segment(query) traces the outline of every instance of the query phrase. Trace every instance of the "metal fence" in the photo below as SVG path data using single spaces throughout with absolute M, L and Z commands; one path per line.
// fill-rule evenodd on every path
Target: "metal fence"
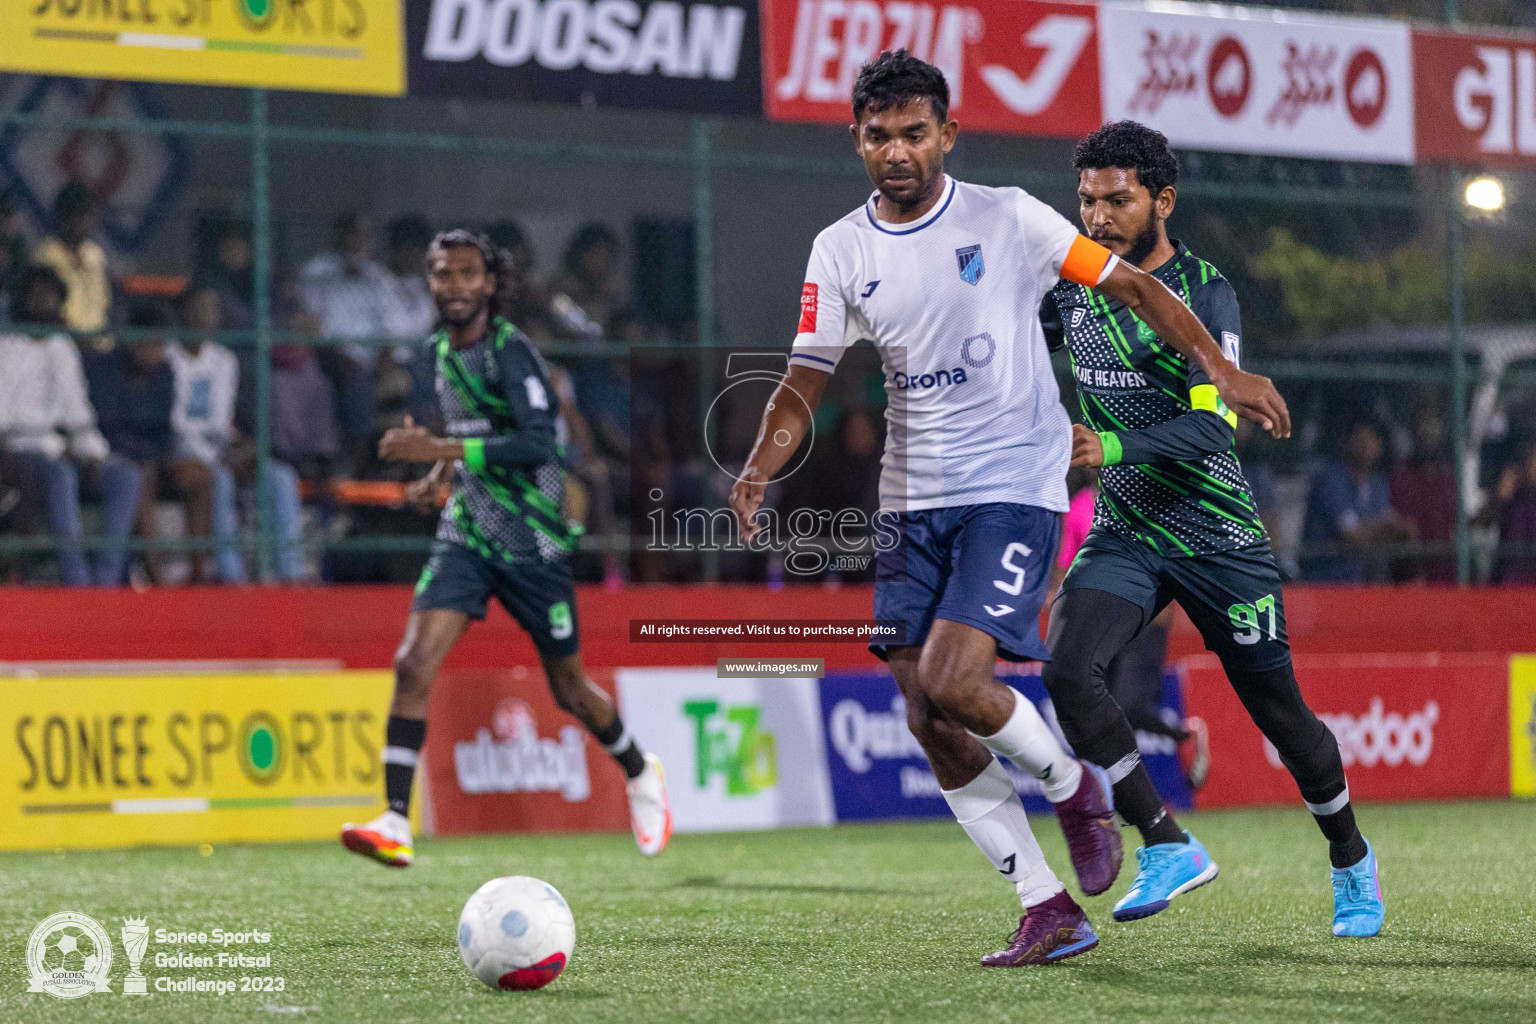
M 1465 201 L 1471 168 L 1399 168 L 1187 153 L 1177 226 L 1198 252 L 1218 251 L 1245 304 L 1250 368 L 1274 376 L 1311 433 L 1286 452 L 1254 443 L 1239 448 L 1247 465 L 1273 465 L 1281 483 L 1306 479 L 1349 420 L 1390 408 L 1400 429 L 1411 429 L 1419 398 L 1431 399 L 1447 416 L 1449 459 L 1458 472 L 1454 531 L 1444 539 L 1377 547 L 1370 553 L 1381 574 L 1413 577 L 1434 557 L 1454 559 L 1456 579 L 1466 582 L 1498 578 L 1500 560 L 1536 554 L 1477 525 L 1502 466 L 1477 466 L 1501 415 L 1509 437 L 1520 438 L 1533 379 L 1521 366 L 1520 324 L 1536 321 L 1519 299 L 1501 305 L 1495 283 L 1473 280 L 1470 293 L 1492 289 L 1495 297 L 1468 314 L 1468 253 L 1481 261 L 1503 253 L 1532 275 L 1530 239 L 1521 216 L 1535 194 L 1521 175 L 1501 174 L 1508 203 L 1495 214 L 1477 213 Z M 246 151 L 244 180 L 227 184 L 245 202 L 254 252 L 252 329 L 222 331 L 218 340 L 253 355 L 257 498 L 253 525 L 243 536 L 261 579 L 272 579 L 278 543 L 267 465 L 272 456 L 272 349 L 287 342 L 324 346 L 358 341 L 295 335 L 278 322 L 273 305 L 276 264 L 273 152 L 303 146 L 362 162 L 484 161 L 542 168 L 554 176 L 582 167 L 627 168 L 681 197 L 691 223 L 693 327 L 686 342 L 668 351 L 669 366 L 687 368 L 665 379 L 665 408 L 701 430 L 711 429 L 709 409 L 725 382 L 720 356 L 780 335 L 774 324 L 750 339 L 726 324 L 734 291 L 721 285 L 720 268 L 728 255 L 740 265 L 743 224 L 766 233 L 791 210 L 814 223 L 820 207 L 855 204 L 862 193 L 862 169 L 835 131 L 702 117 L 648 116 L 666 130 L 626 139 L 625 120 L 578 110 L 540 112 L 589 130 L 528 133 L 496 124 L 481 130 L 431 130 L 482 108 L 394 100 L 345 100 L 360 126 L 313 123 L 301 99 L 284 98 L 293 117 L 274 117 L 272 95 L 261 89 L 245 91 L 243 118 L 103 117 L 16 112 L 0 114 L 0 128 L 214 139 Z M 1337 266 L 1368 266 L 1390 248 L 1417 243 L 1431 265 L 1429 313 L 1354 330 L 1316 330 L 1295 309 L 1306 275 L 1262 270 L 1284 244 L 1282 229 Z M 1068 210 L 1074 185 L 1063 143 L 977 137 L 964 142 L 949 166 L 963 180 L 1024 186 Z M 305 542 L 312 554 L 402 553 L 418 561 L 431 541 L 424 521 L 419 530 L 361 536 L 310 535 Z M 661 576 L 701 579 L 772 576 L 780 569 L 705 553 Z M 705 470 L 712 440 L 701 437 L 692 449 L 672 452 L 676 462 L 694 466 L 690 485 L 700 500 L 722 505 L 728 477 Z M 628 526 L 582 540 L 586 551 L 630 553 L 647 544 L 641 502 L 632 502 Z M 635 357 L 629 345 L 611 340 L 601 343 L 555 340 L 546 351 L 553 360 L 579 362 Z M 1351 553 L 1330 542 L 1302 545 L 1293 523 L 1282 555 L 1294 568 L 1311 556 Z M 0 553 L 34 554 L 52 549 L 52 538 L 0 535 Z M 408 102 L 414 127 L 371 125 Z M 1406 285 L 1388 275 L 1382 288 L 1426 291 L 1424 276 Z M 791 231 L 802 261 L 815 227 Z M 160 545 L 206 551 L 213 541 L 194 538 Z M 1512 331 L 1470 330 L 1471 323 L 1515 322 Z M 641 480 L 645 455 L 634 455 L 627 476 Z M 1316 6 L 1375 11 L 1371 5 L 1342 3 Z M 217 90 L 218 106 L 229 108 L 233 91 Z M 366 342 L 384 349 L 402 340 L 381 338 Z M 113 334 L 131 340 L 136 332 L 115 327 Z M 798 265 L 780 275 L 798 281 Z

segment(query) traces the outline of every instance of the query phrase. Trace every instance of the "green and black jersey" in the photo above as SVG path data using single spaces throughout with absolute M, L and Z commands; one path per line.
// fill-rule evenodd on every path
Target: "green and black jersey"
M 1093 525 L 1138 539 L 1164 555 L 1174 557 L 1207 554 L 1247 547 L 1267 537 L 1248 484 L 1233 450 L 1236 416 L 1229 411 L 1202 370 L 1163 342 L 1124 305 L 1080 285 L 1062 281 L 1045 297 L 1040 316 L 1051 348 L 1065 346 L 1070 356 L 1084 422 L 1102 436 L 1105 460 Z M 1216 269 L 1175 241 L 1176 256 L 1152 272 L 1190 307 L 1231 359 L 1239 359 L 1240 317 L 1234 289 Z
M 436 360 L 435 389 L 449 436 L 464 439 L 465 458 L 455 465 L 454 490 L 440 518 L 437 539 L 462 545 L 485 557 L 512 563 L 558 560 L 574 548 L 574 532 L 562 513 L 564 476 L 557 436 L 557 409 L 546 364 L 524 335 L 505 319 L 493 318 L 486 335 L 469 348 L 454 350 L 445 330 L 428 339 Z

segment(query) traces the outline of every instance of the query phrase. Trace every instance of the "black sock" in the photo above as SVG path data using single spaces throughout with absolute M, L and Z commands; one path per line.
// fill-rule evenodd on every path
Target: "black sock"
M 615 714 L 613 721 L 606 729 L 592 729 L 593 735 L 615 759 L 624 771 L 628 779 L 634 779 L 643 772 L 645 765 L 643 753 L 619 716 Z
M 408 817 L 411 791 L 420 751 L 424 741 L 426 726 L 425 719 L 407 718 L 390 715 L 386 727 L 386 745 L 382 755 L 384 763 L 385 795 L 390 809 Z
M 1186 838 L 1152 782 L 1144 765 L 1138 760 L 1133 769 L 1113 785 L 1116 810 L 1125 821 L 1138 829 L 1146 846 L 1185 843 Z
M 1344 868 L 1360 862 L 1367 854 L 1366 845 L 1356 823 L 1351 804 L 1346 803 L 1342 809 L 1330 815 L 1314 815 L 1317 824 L 1329 842 L 1329 852 L 1331 867 Z

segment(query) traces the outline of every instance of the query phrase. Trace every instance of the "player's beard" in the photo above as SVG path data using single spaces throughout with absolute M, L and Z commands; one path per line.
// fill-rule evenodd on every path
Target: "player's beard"
M 1145 227 L 1133 240 L 1124 259 L 1137 268 L 1156 248 L 1161 238 L 1161 220 L 1154 209 L 1149 212 Z
M 452 316 L 440 306 L 438 310 L 439 318 L 443 324 L 451 328 L 462 328 L 474 323 L 481 314 L 488 311 L 489 302 L 481 302 L 472 306 L 467 314 L 461 317 Z

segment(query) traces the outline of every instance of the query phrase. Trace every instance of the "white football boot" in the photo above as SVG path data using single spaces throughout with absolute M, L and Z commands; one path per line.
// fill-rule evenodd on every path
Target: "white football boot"
M 342 844 L 351 851 L 378 861 L 387 866 L 401 868 L 409 866 L 413 860 L 412 832 L 409 819 L 393 810 L 386 810 L 383 814 L 369 822 L 359 825 L 348 823 L 344 825 L 340 836 Z
M 658 756 L 653 753 L 645 753 L 645 767 L 640 775 L 626 783 L 626 788 L 630 804 L 632 829 L 640 852 L 648 857 L 658 854 L 668 845 L 672 830 L 672 816 L 665 786 L 664 768 Z

